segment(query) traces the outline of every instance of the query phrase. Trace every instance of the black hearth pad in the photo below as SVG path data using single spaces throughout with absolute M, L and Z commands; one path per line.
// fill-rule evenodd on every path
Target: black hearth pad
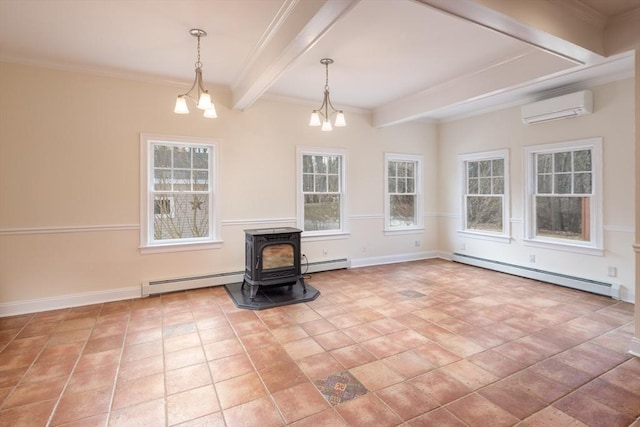
M 304 293 L 301 285 L 264 286 L 260 286 L 253 301 L 250 298 L 250 286 L 246 286 L 242 290 L 242 283 L 228 284 L 224 286 L 237 307 L 254 310 L 259 310 L 315 300 L 321 293 L 307 282 L 306 284 L 307 293 Z

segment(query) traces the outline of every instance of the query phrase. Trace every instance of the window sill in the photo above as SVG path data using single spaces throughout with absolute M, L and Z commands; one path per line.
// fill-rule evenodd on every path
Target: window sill
M 549 241 L 534 239 L 523 239 L 523 244 L 526 246 L 569 252 L 580 254 L 596 256 L 604 256 L 604 249 L 600 248 L 572 244 L 566 243 Z
M 303 232 L 301 236 L 301 240 L 307 242 L 330 240 L 346 239 L 350 237 L 350 233 L 346 232 L 335 232 L 324 234 L 312 234 L 310 235 Z
M 149 254 L 162 253 L 177 252 L 201 250 L 218 249 L 222 247 L 224 241 L 209 241 L 205 242 L 174 243 L 170 244 L 147 246 L 141 246 L 139 249 L 141 254 Z
M 393 229 L 389 228 L 384 230 L 384 234 L 387 235 L 395 235 L 416 234 L 421 234 L 425 231 L 424 227 L 417 227 L 413 228 L 401 228 Z
M 465 230 L 458 230 L 458 234 L 465 237 L 483 240 L 485 240 L 503 243 L 511 243 L 511 237 L 508 235 L 496 234 L 477 232 Z

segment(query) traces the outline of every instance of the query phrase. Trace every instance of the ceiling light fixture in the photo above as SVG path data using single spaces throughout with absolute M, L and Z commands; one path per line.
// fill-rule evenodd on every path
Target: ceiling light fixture
M 335 109 L 331 102 L 330 97 L 328 79 L 328 66 L 334 62 L 331 58 L 325 58 L 320 60 L 321 64 L 325 65 L 326 71 L 326 79 L 324 89 L 324 95 L 322 105 L 317 109 L 312 111 L 310 119 L 309 126 L 321 126 L 321 131 L 331 131 L 332 127 L 329 116 L 335 114 L 334 126 L 338 127 L 342 127 L 346 126 L 345 116 L 342 110 Z
M 217 118 L 217 115 L 215 107 L 207 90 L 203 89 L 202 78 L 202 63 L 200 60 L 200 38 L 206 36 L 207 34 L 204 30 L 198 29 L 191 29 L 190 32 L 191 36 L 197 37 L 197 61 L 195 64 L 195 80 L 190 90 L 184 94 L 178 95 L 174 109 L 174 112 L 178 114 L 188 114 L 189 111 L 186 100 L 188 98 L 192 100 L 196 104 L 199 109 L 204 110 L 204 117 L 211 118 Z M 196 91 L 195 96 L 192 92 Z

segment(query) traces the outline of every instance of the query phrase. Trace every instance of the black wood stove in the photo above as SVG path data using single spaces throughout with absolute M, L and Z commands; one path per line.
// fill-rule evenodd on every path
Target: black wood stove
M 242 285 L 243 290 L 246 283 L 250 288 L 250 298 L 254 299 L 260 286 L 288 286 L 301 285 L 306 294 L 306 286 L 301 271 L 301 247 L 300 238 L 302 230 L 289 227 L 253 229 L 245 230 L 245 252 L 246 258 L 245 273 Z

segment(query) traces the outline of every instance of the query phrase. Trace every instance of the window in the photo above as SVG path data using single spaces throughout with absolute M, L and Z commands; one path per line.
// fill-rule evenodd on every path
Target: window
M 503 239 L 509 239 L 510 235 L 508 156 L 508 150 L 495 150 L 497 151 L 459 155 L 459 161 L 462 181 L 461 218 L 461 232 L 480 237 Z
M 298 148 L 298 211 L 298 226 L 306 236 L 340 234 L 347 232 L 345 217 L 346 202 L 345 197 L 345 173 L 346 151 L 337 149 L 324 149 Z
M 585 249 L 590 253 L 600 254 L 602 247 L 601 165 L 602 153 L 601 138 L 595 138 L 563 143 L 526 147 L 525 152 L 527 175 L 526 239 L 533 243 L 548 245 L 562 245 L 566 248 L 572 247 L 576 250 Z
M 159 136 L 141 134 L 142 183 L 141 218 L 141 247 L 143 252 L 153 252 L 159 248 L 163 250 L 188 249 L 199 249 L 216 242 L 216 238 L 219 234 L 216 224 L 217 216 L 214 208 L 216 160 L 217 142 L 203 139 Z
M 385 231 L 393 231 L 419 229 L 423 227 L 422 181 L 421 177 L 422 165 L 422 156 L 405 154 L 385 153 Z

